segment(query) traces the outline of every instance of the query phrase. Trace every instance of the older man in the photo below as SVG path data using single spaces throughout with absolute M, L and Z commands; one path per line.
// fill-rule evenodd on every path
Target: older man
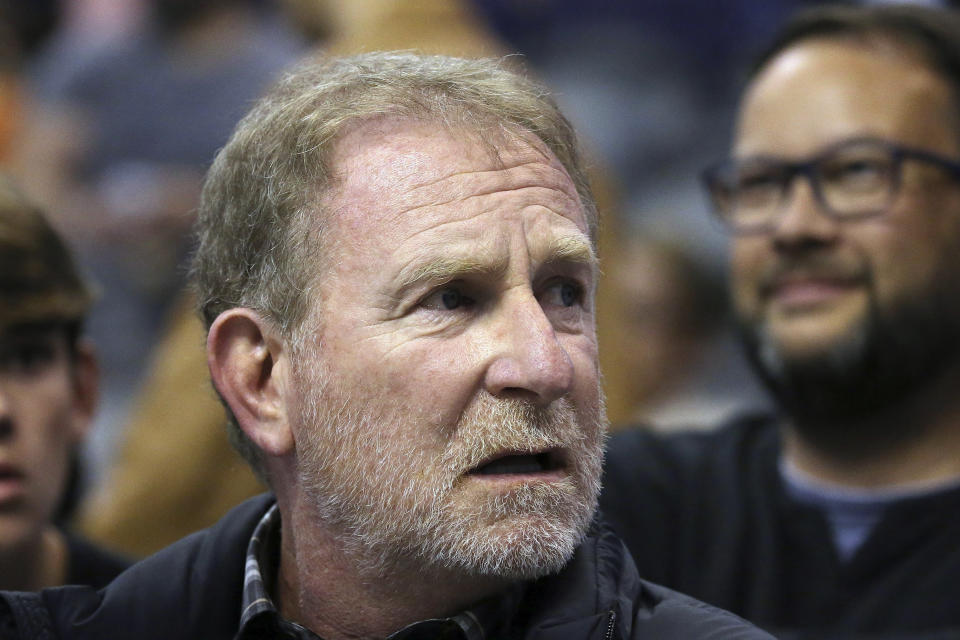
M 960 638 L 960 611 L 955 593 L 960 571 L 960 219 L 960 19 L 953 13 L 919 7 L 820 8 L 791 22 L 758 65 L 743 99 L 731 157 L 705 174 L 718 213 L 732 233 L 732 299 L 751 359 L 783 409 L 783 416 L 745 419 L 711 434 L 659 439 L 635 432 L 613 443 L 603 507 L 627 542 L 643 575 L 731 610 L 788 638 L 790 632 L 818 637 Z
M 35 206 L 28 202 L 6 178 L 0 176 L 0 589 L 35 589 L 62 584 L 88 584 L 102 587 L 129 564 L 123 558 L 94 547 L 61 527 L 77 499 L 79 448 L 89 429 L 97 400 L 97 363 L 92 347 L 82 337 L 82 324 L 93 298 L 65 244 Z
M 135 566 L 102 592 L 59 591 L 6 598 L 19 623 L 40 610 L 63 638 L 521 638 L 755 637 L 764 635 L 733 616 L 641 581 L 619 540 L 591 523 L 599 486 L 605 419 L 598 378 L 593 303 L 597 269 L 594 245 L 596 218 L 570 127 L 541 88 L 488 62 L 391 54 L 373 54 L 305 66 L 292 74 L 243 121 L 210 170 L 201 204 L 196 272 L 201 311 L 208 327 L 207 354 L 214 384 L 229 411 L 237 445 L 274 493 L 243 505 L 214 527 Z

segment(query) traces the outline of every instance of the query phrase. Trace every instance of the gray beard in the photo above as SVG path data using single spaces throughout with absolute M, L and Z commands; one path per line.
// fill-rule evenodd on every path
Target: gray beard
M 738 316 L 738 328 L 749 360 L 768 389 L 791 419 L 799 435 L 820 448 L 849 457 L 880 449 L 888 450 L 921 435 L 923 426 L 918 421 L 879 419 L 891 417 L 921 391 L 928 388 L 956 364 L 960 350 L 960 325 L 956 292 L 946 291 L 950 287 L 941 285 L 937 290 L 922 292 L 885 309 L 879 307 L 875 293 L 871 288 L 868 311 L 861 322 L 827 349 L 806 358 L 789 358 L 782 353 L 763 321 L 754 322 Z
M 446 451 L 438 461 L 436 452 L 424 452 L 381 437 L 383 423 L 403 418 L 430 424 L 412 408 L 397 407 L 387 413 L 354 393 L 329 383 L 329 372 L 317 371 L 304 373 L 311 399 L 300 418 L 306 439 L 298 444 L 298 475 L 320 523 L 335 530 L 344 552 L 352 558 L 358 571 L 369 579 L 415 568 L 419 571 L 430 568 L 468 575 L 530 580 L 562 569 L 582 540 L 596 508 L 606 420 L 602 406 L 591 424 L 580 424 L 571 405 L 563 399 L 544 409 L 482 395 L 449 432 L 465 434 L 462 446 Z M 572 476 L 559 483 L 531 483 L 489 500 L 474 501 L 468 509 L 459 508 L 447 499 L 456 494 L 461 472 L 505 447 L 537 448 L 567 446 L 575 464 Z

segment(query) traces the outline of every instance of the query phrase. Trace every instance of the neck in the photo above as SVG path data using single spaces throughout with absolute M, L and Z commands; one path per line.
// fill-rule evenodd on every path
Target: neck
M 33 591 L 52 586 L 63 584 L 66 579 L 68 556 L 66 542 L 62 534 L 56 528 L 49 526 L 42 530 L 39 535 L 34 535 L 24 542 L 5 549 L 0 554 L 0 590 Z
M 507 583 L 500 579 L 480 579 L 411 563 L 398 563 L 375 574 L 370 574 L 361 569 L 366 564 L 342 543 L 345 534 L 322 525 L 306 508 L 285 510 L 281 504 L 283 527 L 280 567 L 274 597 L 281 615 L 330 640 L 353 638 L 383 637 L 416 621 L 455 614 L 475 602 L 506 588 Z
M 810 426 L 795 422 L 784 426 L 784 458 L 801 471 L 826 483 L 849 488 L 872 488 L 933 487 L 960 478 L 960 393 L 960 367 L 956 367 L 918 393 L 878 414 L 844 420 L 843 424 Z M 827 441 L 809 437 L 813 433 L 828 433 L 832 431 L 851 436 Z M 893 440 L 879 441 L 870 434 L 900 433 L 903 437 Z

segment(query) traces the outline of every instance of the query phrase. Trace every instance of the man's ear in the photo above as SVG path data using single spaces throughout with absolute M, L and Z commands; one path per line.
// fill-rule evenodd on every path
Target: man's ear
M 207 340 L 207 359 L 213 383 L 223 399 L 230 408 L 243 432 L 268 456 L 282 456 L 293 450 L 294 440 L 288 423 L 284 396 L 287 368 L 284 341 L 277 335 L 271 324 L 250 308 L 232 308 L 220 314 L 210 327 Z
M 72 426 L 72 435 L 77 442 L 82 441 L 88 434 L 99 399 L 99 391 L 100 373 L 99 364 L 95 349 L 91 341 L 85 338 L 79 338 L 76 344 L 72 356 L 73 415 Z

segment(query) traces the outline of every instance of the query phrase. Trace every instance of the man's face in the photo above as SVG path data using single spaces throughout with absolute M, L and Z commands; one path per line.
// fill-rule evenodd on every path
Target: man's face
M 81 401 L 69 355 L 65 332 L 61 329 L 25 327 L 0 331 L 0 550 L 8 549 L 36 537 L 39 531 L 50 522 L 61 498 L 70 464 L 70 456 L 86 429 L 90 415 L 86 403 Z
M 528 577 L 559 569 L 577 546 L 596 506 L 605 419 L 599 387 L 593 305 L 596 265 L 578 192 L 555 158 L 539 143 L 514 137 L 498 145 L 497 154 L 473 135 L 415 122 L 386 119 L 362 125 L 340 140 L 334 161 L 343 181 L 326 204 L 332 216 L 324 243 L 323 275 L 294 362 L 294 384 L 287 402 L 296 407 L 294 425 L 300 478 L 324 521 L 340 528 L 375 572 L 405 561 L 488 577 Z
M 896 377 L 896 370 L 906 371 L 909 360 L 922 369 L 944 355 L 946 344 L 932 345 L 936 338 L 957 338 L 960 310 L 952 290 L 960 274 L 960 188 L 939 168 L 909 160 L 903 164 L 903 181 L 897 198 L 883 216 L 840 222 L 823 213 L 804 178 L 794 179 L 779 223 L 772 232 L 734 237 L 732 249 L 732 282 L 735 309 L 756 351 L 756 358 L 772 378 L 811 367 L 813 387 L 833 384 L 817 377 L 829 370 L 838 372 L 836 382 L 866 374 L 862 369 L 884 369 L 866 389 L 876 391 L 909 383 Z M 779 55 L 756 78 L 745 97 L 733 152 L 739 157 L 772 156 L 790 161 L 805 160 L 839 141 L 862 137 L 876 138 L 953 157 L 960 157 L 955 103 L 948 84 L 910 52 L 844 41 L 816 39 L 799 43 Z M 835 400 L 857 404 L 849 395 Z M 864 398 L 875 405 L 880 398 Z

